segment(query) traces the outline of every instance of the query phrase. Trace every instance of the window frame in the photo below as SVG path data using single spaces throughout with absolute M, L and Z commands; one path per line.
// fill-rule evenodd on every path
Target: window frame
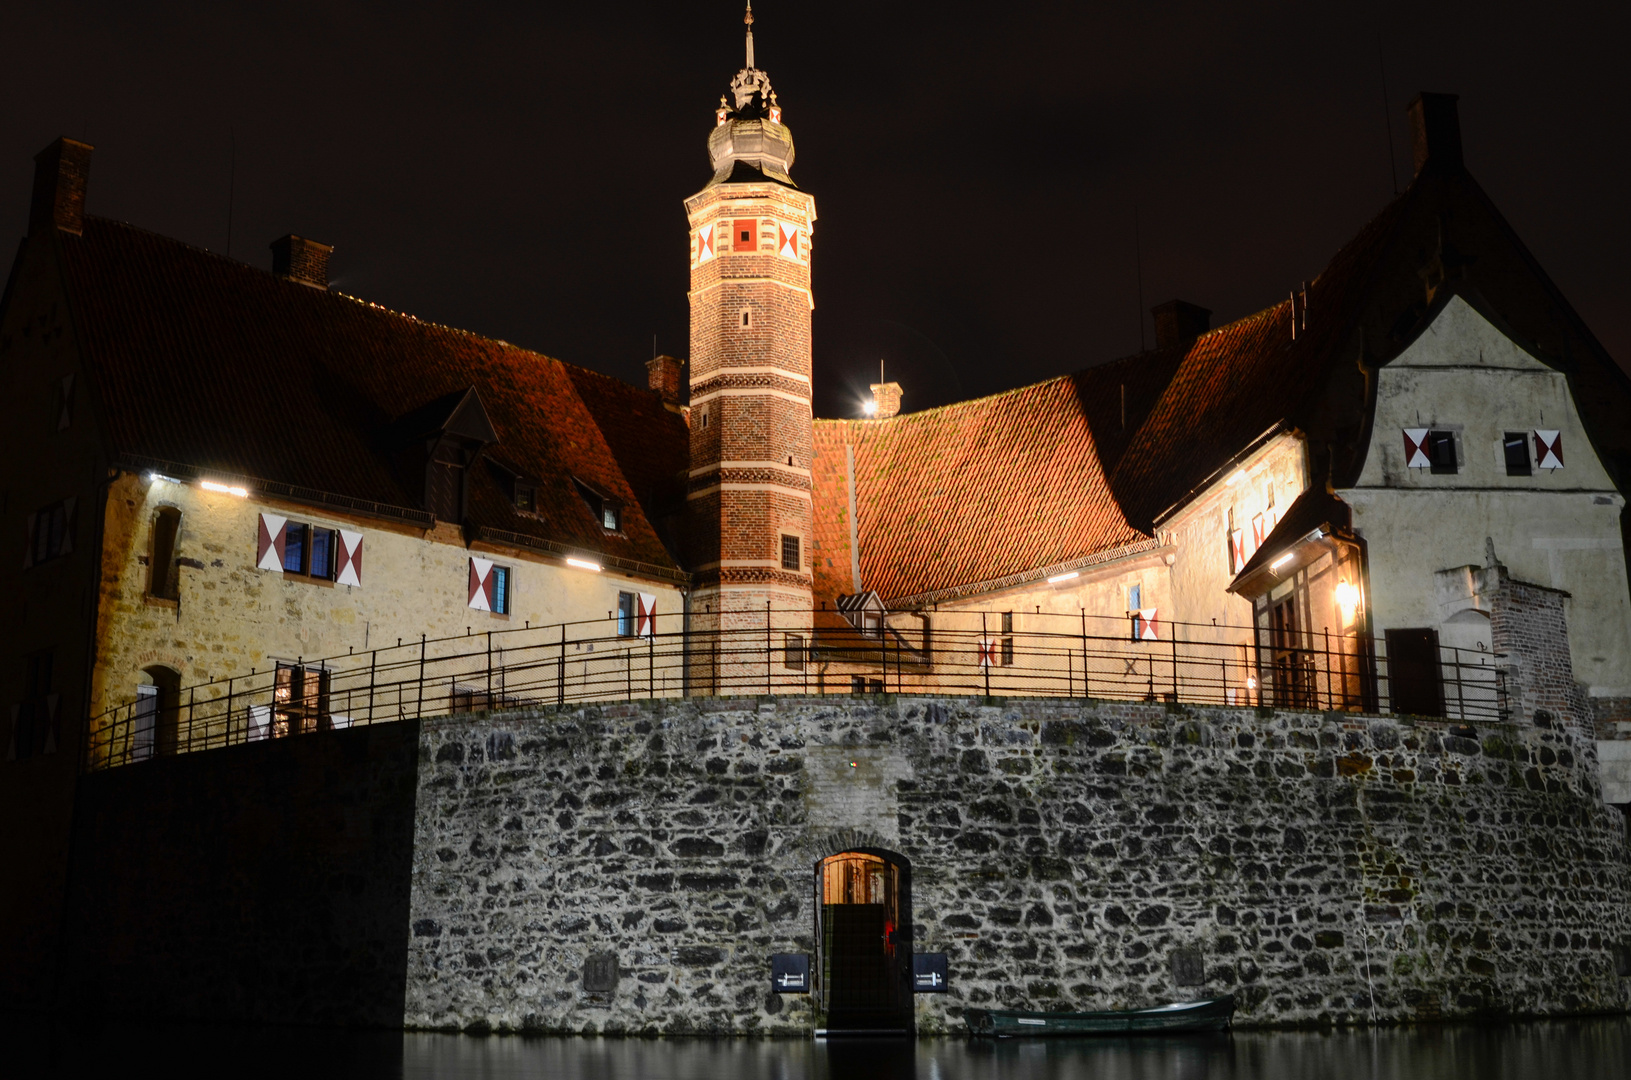
M 803 568 L 802 557 L 802 546 L 801 537 L 795 534 L 781 533 L 780 538 L 780 565 L 782 570 L 794 572 L 801 572 Z M 793 564 L 789 565 L 789 553 L 791 549 Z
M 162 505 L 155 509 L 151 519 L 148 557 L 149 567 L 149 579 L 145 596 L 151 599 L 166 601 L 179 601 L 179 566 L 177 560 L 182 512 L 180 508 L 169 505 Z M 160 519 L 173 520 L 174 524 L 169 536 L 166 550 L 160 551 Z
M 31 515 L 27 539 L 28 567 L 37 566 L 70 555 L 73 549 L 72 536 L 75 523 L 71 499 L 61 499 L 40 508 Z M 54 538 L 51 532 L 52 524 L 59 526 Z
M 1532 477 L 1534 472 L 1534 460 L 1531 454 L 1530 443 L 1532 431 L 1508 431 L 1503 431 L 1502 446 L 1506 477 Z M 1520 450 L 1523 458 L 1521 469 L 1514 461 L 1513 447 L 1515 443 Z
M 787 633 L 784 637 L 784 651 L 783 664 L 787 669 L 797 671 L 805 671 L 807 662 L 807 653 L 803 635 Z
M 616 632 L 618 636 L 631 638 L 637 636 L 637 601 L 636 594 L 620 590 L 617 595 L 616 622 Z
M 1459 450 L 1459 439 L 1455 431 L 1447 428 L 1441 429 L 1428 429 L 1427 440 L 1427 454 L 1429 461 L 1429 474 L 1434 475 L 1456 475 L 1460 472 L 1461 456 Z M 1448 461 L 1443 460 L 1441 449 L 1447 448 Z
M 320 581 L 332 583 L 336 580 L 338 564 L 339 529 L 287 518 L 283 526 L 284 548 L 281 566 L 285 577 L 294 577 L 315 582 Z M 316 539 L 319 533 L 327 535 L 326 548 L 326 565 L 321 572 L 313 572 L 312 565 Z M 298 549 L 298 567 L 290 566 L 291 539 L 297 529 L 300 537 Z
M 331 729 L 330 710 L 330 670 L 322 665 L 295 663 L 279 660 L 274 662 L 273 698 L 269 738 L 278 738 L 298 734 L 307 734 Z M 311 694 L 310 680 L 315 675 L 316 695 Z M 295 699 L 293 692 L 297 681 L 302 693 Z M 285 694 L 281 702 L 278 696 L 281 692 Z M 285 681 L 284 672 L 291 673 Z
M 511 614 L 513 607 L 513 567 L 495 562 L 489 572 L 493 584 L 490 614 L 506 616 Z

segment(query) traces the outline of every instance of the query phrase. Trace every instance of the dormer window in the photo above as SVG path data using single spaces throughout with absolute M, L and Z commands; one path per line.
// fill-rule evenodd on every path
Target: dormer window
M 621 532 L 623 507 L 620 501 L 601 494 L 580 481 L 574 480 L 579 493 L 584 499 L 595 519 L 607 532 Z
M 513 492 L 513 505 L 519 511 L 533 513 L 536 509 L 536 489 L 533 484 L 517 480 L 514 485 Z

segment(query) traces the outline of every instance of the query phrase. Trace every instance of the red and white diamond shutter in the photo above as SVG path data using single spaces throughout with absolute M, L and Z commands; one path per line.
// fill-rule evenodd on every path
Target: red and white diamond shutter
M 990 667 L 996 665 L 996 654 L 998 646 L 998 639 L 981 637 L 977 641 L 977 662 L 979 667 Z
M 777 222 L 778 238 L 778 252 L 782 257 L 797 261 L 801 259 L 801 250 L 802 246 L 799 228 L 795 225 L 783 222 Z
M 656 595 L 641 593 L 637 595 L 636 626 L 636 636 L 640 637 L 653 638 L 655 634 L 656 610 Z
M 258 529 L 257 569 L 282 573 L 283 568 L 286 517 L 260 513 Z
M 1158 608 L 1139 609 L 1133 616 L 1135 640 L 1146 641 L 1152 641 L 1159 640 L 1157 618 Z
M 1535 429 L 1533 433 L 1536 463 L 1538 468 L 1548 470 L 1556 470 L 1564 466 L 1560 431 Z
M 493 561 L 471 556 L 469 562 L 468 607 L 478 610 L 491 611 L 494 585 L 492 571 Z
M 336 583 L 360 587 L 362 570 L 362 533 L 337 529 L 339 540 L 338 550 L 336 554 Z
M 1236 529 L 1231 531 L 1229 536 L 1231 564 L 1231 571 L 1237 573 L 1244 568 L 1246 562 L 1245 535 L 1244 530 Z
M 1266 522 L 1263 514 L 1258 514 L 1253 517 L 1251 522 L 1254 551 L 1262 547 L 1266 534 Z
M 699 264 L 714 258 L 714 223 L 709 223 L 698 228 L 694 263 Z
M 1430 468 L 1431 462 L 1428 452 L 1428 429 L 1417 428 L 1413 429 L 1403 429 L 1406 465 L 1409 468 Z

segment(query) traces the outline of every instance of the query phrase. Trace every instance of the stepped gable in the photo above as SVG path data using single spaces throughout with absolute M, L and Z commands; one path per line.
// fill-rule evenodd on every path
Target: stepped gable
M 1093 371 L 987 397 L 881 421 L 816 421 L 816 535 L 821 544 L 816 583 L 818 596 L 852 592 L 849 563 L 845 445 L 854 445 L 862 586 L 890 600 L 976 584 L 1147 541 L 1147 535 L 1130 526 L 1113 500 L 1083 400 L 1092 396 Z
M 1543 362 L 1565 373 L 1595 447 L 1623 490 L 1631 489 L 1631 378 L 1602 348 L 1472 177 L 1460 167 L 1426 170 L 1339 252 L 1296 302 L 1289 300 L 1197 338 L 1112 473 L 1112 483 L 1132 522 L 1147 529 L 1224 471 L 1264 433 L 1278 426 L 1307 435 L 1313 483 L 1347 486 L 1357 481 L 1369 445 L 1374 369 L 1401 354 L 1430 324 L 1451 295 L 1460 295 Z
M 628 461 L 636 483 L 653 489 L 655 476 L 685 468 L 683 420 L 665 411 L 656 393 L 585 373 L 538 353 L 413 318 L 348 296 L 303 285 L 122 223 L 87 216 L 83 236 L 59 238 L 63 271 L 83 361 L 113 457 L 147 457 L 401 507 L 423 506 L 422 482 L 393 455 L 401 417 L 474 386 L 498 436 L 493 458 L 539 481 L 536 514 L 517 513 L 502 474 L 479 463 L 469 474 L 469 526 L 502 530 L 672 569 L 676 566 L 641 509 L 641 496 L 619 463 Z M 573 486 L 574 476 L 626 504 L 621 535 L 605 533 Z

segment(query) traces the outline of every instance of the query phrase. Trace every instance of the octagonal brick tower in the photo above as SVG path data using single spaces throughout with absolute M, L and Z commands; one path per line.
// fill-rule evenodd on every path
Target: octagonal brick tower
M 812 461 L 810 244 L 815 202 L 790 180 L 794 146 L 767 74 L 754 66 L 751 10 L 749 6 L 745 66 L 732 80 L 729 99 L 722 95 L 708 143 L 714 174 L 709 184 L 685 202 L 690 228 L 690 417 L 691 467 L 688 495 L 690 555 L 697 582 L 690 604 L 701 669 L 693 671 L 693 685 L 701 691 L 748 692 L 803 682 L 803 673 L 788 664 L 789 635 L 811 625 L 810 563 Z M 720 632 L 723 661 L 703 659 L 713 632 Z M 773 630 L 761 639 L 748 631 L 766 633 L 768 604 Z M 764 656 L 762 641 L 771 643 L 773 656 Z M 751 641 L 757 647 L 751 655 L 741 650 Z

